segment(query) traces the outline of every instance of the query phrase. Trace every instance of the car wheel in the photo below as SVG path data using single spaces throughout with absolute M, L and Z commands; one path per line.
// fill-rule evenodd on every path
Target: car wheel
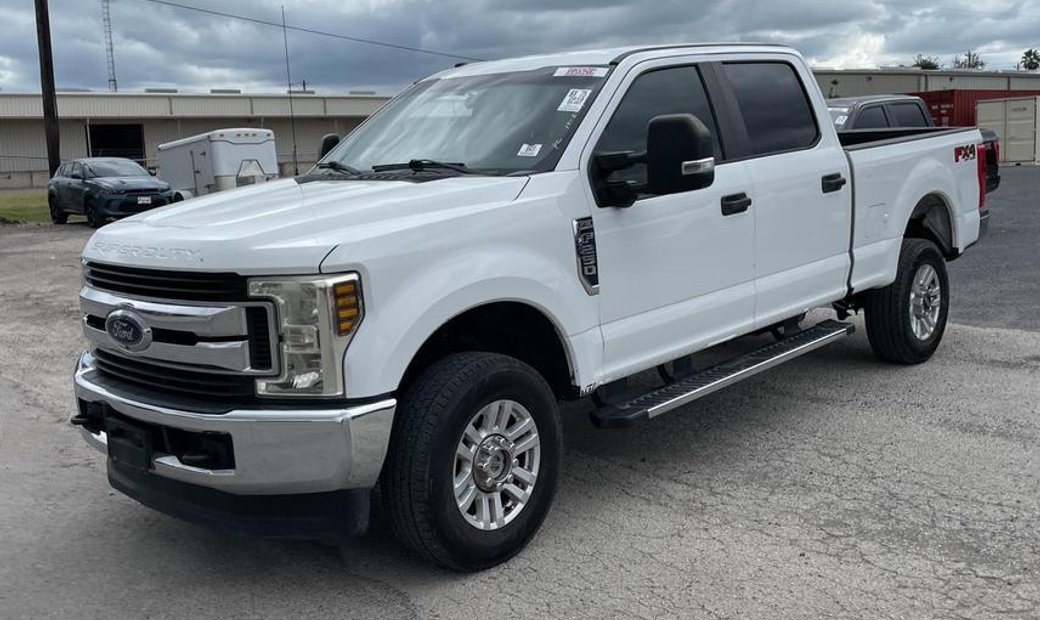
M 68 213 L 63 210 L 58 206 L 56 198 L 53 196 L 48 196 L 48 203 L 50 218 L 53 224 L 59 225 L 66 224 L 68 219 Z
M 395 420 L 381 482 L 382 503 L 397 538 L 424 558 L 453 569 L 468 571 L 484 569 L 508 560 L 533 538 L 549 510 L 557 487 L 562 449 L 562 434 L 555 397 L 543 377 L 536 370 L 514 358 L 492 353 L 465 353 L 450 356 L 432 365 L 403 395 Z
M 88 226 L 92 228 L 99 228 L 105 224 L 107 220 L 98 211 L 96 206 L 92 200 L 88 200 L 84 205 L 84 212 Z
M 949 287 L 945 261 L 938 247 L 931 241 L 920 239 L 905 239 L 902 244 L 895 282 L 887 287 L 870 292 L 865 299 L 865 320 L 870 344 L 875 354 L 883 360 L 905 364 L 917 364 L 928 360 L 939 346 L 947 323 L 949 303 Z

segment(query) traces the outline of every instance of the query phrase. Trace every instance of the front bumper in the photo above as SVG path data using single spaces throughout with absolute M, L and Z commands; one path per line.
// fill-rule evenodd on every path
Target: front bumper
M 164 206 L 172 202 L 172 194 L 162 194 L 144 195 L 151 200 L 148 204 L 139 204 L 140 195 L 130 195 L 99 195 L 96 200 L 98 212 L 104 216 L 113 217 L 127 216 L 143 212 L 160 206 Z
M 219 414 L 194 412 L 167 405 L 149 403 L 122 391 L 94 368 L 92 355 L 84 352 L 75 371 L 74 388 L 80 411 L 111 412 L 113 417 L 165 434 L 230 437 L 233 466 L 212 469 L 184 464 L 177 455 L 164 453 L 159 449 L 149 452 L 140 471 L 148 475 L 237 495 L 287 495 L 325 493 L 353 489 L 369 489 L 375 485 L 385 457 L 396 404 L 392 398 L 359 405 L 316 408 L 242 408 Z M 96 425 L 81 428 L 86 441 L 106 454 L 110 454 L 107 433 Z

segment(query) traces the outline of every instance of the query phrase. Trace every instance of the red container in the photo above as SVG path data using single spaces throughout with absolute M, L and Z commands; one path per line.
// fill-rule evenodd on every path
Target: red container
M 925 91 L 911 94 L 919 97 L 926 103 L 936 125 L 953 127 L 976 126 L 976 102 L 983 100 L 1036 96 L 1040 95 L 1040 90 L 957 90 Z

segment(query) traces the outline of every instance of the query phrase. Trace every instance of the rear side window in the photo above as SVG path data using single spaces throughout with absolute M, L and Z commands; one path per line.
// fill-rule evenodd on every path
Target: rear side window
M 647 131 L 650 120 L 659 115 L 684 113 L 696 115 L 715 136 L 714 147 L 716 158 L 721 159 L 717 126 L 698 69 L 692 66 L 683 66 L 650 71 L 639 76 L 632 83 L 597 143 L 596 152 L 632 151 L 644 151 L 647 146 Z M 612 173 L 611 180 L 623 180 L 638 184 L 647 182 L 646 165 L 640 164 L 630 168 Z
M 874 105 L 866 108 L 861 111 L 856 120 L 854 129 L 864 129 L 887 128 L 889 125 L 886 115 L 882 106 L 878 105 Z
M 818 129 L 812 108 L 800 80 L 793 67 L 785 63 L 774 62 L 770 63 L 729 63 L 723 65 L 723 71 L 732 86 L 744 121 L 753 155 L 763 155 L 806 148 L 814 144 L 818 137 Z
M 911 103 L 897 103 L 890 105 L 896 125 L 900 127 L 925 127 L 929 126 L 928 122 L 922 110 L 917 104 Z

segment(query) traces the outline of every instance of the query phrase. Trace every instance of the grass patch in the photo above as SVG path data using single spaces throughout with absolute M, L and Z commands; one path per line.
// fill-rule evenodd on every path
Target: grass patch
M 5 220 L 16 222 L 50 222 L 46 190 L 0 190 L 0 221 Z

